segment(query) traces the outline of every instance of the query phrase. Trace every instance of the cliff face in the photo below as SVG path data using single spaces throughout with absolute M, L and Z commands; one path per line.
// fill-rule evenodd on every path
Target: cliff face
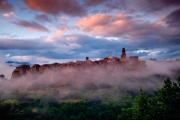
M 31 67 L 32 66 L 27 65 L 23 65 L 16 67 L 17 68 L 13 71 L 12 76 L 12 78 L 16 78 L 27 74 L 30 73 L 34 74 L 35 73 L 42 73 L 48 70 L 53 69 L 61 69 L 65 67 L 82 67 L 96 65 L 105 64 L 109 62 L 110 61 L 114 61 L 112 62 L 118 63 L 119 61 L 119 59 L 118 58 L 114 58 L 110 60 L 111 59 L 106 58 L 98 61 L 85 60 L 87 61 L 80 61 L 65 63 L 59 64 L 61 63 L 48 64 L 40 65 L 36 64 Z
M 14 70 L 12 74 L 12 78 L 16 78 L 27 74 L 38 74 L 48 71 L 46 70 L 50 70 L 53 69 L 58 70 L 68 67 L 77 67 L 75 68 L 83 67 L 98 66 L 102 65 L 100 66 L 113 65 L 120 65 L 125 63 L 122 63 L 120 59 L 117 57 L 107 57 L 105 58 L 100 60 L 94 61 L 88 60 L 84 61 L 80 61 L 65 63 L 60 64 L 62 63 L 47 64 L 41 65 L 36 64 L 32 66 L 26 65 L 22 65 L 18 67 Z
M 14 78 L 27 74 L 30 70 L 30 66 L 28 65 L 23 65 L 16 67 L 17 68 L 13 71 L 12 75 L 12 78 Z

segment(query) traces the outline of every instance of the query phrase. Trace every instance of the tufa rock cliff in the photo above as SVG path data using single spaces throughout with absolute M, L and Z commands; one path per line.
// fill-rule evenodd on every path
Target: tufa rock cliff
M 145 62 L 143 61 L 139 61 L 139 60 L 138 56 L 130 56 L 128 59 L 126 56 L 126 52 L 125 48 L 122 48 L 122 50 L 120 58 L 111 56 L 107 57 L 106 58 L 94 61 L 89 60 L 89 57 L 86 57 L 85 61 L 80 61 L 64 63 L 60 64 L 62 63 L 47 64 L 41 65 L 36 64 L 32 66 L 26 65 L 22 65 L 18 67 L 14 70 L 12 74 L 12 78 L 16 78 L 27 74 L 39 74 L 45 72 L 45 71 L 53 69 L 58 70 L 62 69 L 66 67 L 73 67 L 77 68 L 82 67 L 101 66 L 113 65 L 117 66 L 121 65 L 119 66 L 125 65 L 128 70 L 130 65 L 130 69 L 137 69 L 139 65 L 144 65 Z M 128 66 L 128 67 L 126 66 L 127 64 Z
M 40 74 L 47 71 L 48 70 L 54 69 L 52 70 L 58 70 L 69 67 L 81 68 L 85 67 L 100 66 L 107 66 L 111 65 L 120 66 L 128 64 L 132 65 L 132 66 L 142 64 L 141 62 L 136 60 L 137 61 L 131 62 L 130 62 L 132 58 L 128 60 L 130 61 L 125 63 L 124 64 L 124 60 L 123 62 L 117 57 L 113 57 L 109 56 L 111 57 L 106 57 L 106 58 L 94 61 L 92 61 L 88 59 L 87 59 L 84 61 L 80 61 L 64 63 L 60 63 L 48 64 L 40 65 L 36 64 L 32 66 L 28 65 L 23 65 L 19 66 L 14 70 L 12 74 L 12 78 L 16 78 L 27 74 Z M 133 63 L 133 65 L 131 64 Z M 140 64 L 137 64 L 138 63 Z

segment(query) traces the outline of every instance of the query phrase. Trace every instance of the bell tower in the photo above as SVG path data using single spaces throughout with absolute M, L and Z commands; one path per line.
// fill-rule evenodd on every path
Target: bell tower
M 126 52 L 125 48 L 122 48 L 121 60 L 122 62 L 126 62 Z

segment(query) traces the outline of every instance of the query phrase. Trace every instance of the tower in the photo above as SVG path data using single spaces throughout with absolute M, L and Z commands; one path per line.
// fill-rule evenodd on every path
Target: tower
M 126 52 L 125 48 L 122 48 L 121 60 L 122 62 L 126 62 Z
M 89 59 L 89 57 L 86 57 L 86 61 L 90 60 Z

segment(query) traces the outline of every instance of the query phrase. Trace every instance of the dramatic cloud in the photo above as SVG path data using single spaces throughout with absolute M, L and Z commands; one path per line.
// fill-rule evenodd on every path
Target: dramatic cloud
M 90 1 L 92 0 L 87 0 L 87 4 L 88 2 L 90 6 L 100 5 L 105 11 L 108 10 L 113 11 L 111 10 L 116 10 L 131 11 L 131 13 L 134 12 L 148 12 L 148 13 L 160 11 L 169 8 L 167 9 L 172 8 L 170 9 L 180 6 L 180 4 L 179 0 L 161 0 L 151 1 L 151 2 L 148 0 L 110 0 L 112 1 L 106 0 L 98 0 Z
M 7 0 L 0 0 L 0 13 L 1 11 L 4 12 L 8 12 L 12 11 L 13 7 Z
M 76 15 L 80 15 L 84 13 L 84 9 L 77 0 L 26 0 L 26 3 L 28 7 L 34 10 L 42 11 L 42 12 L 50 14 L 54 14 L 55 15 L 63 13 L 63 14 L 74 15 L 72 16 Z
M 178 7 L 180 4 L 180 2 L 177 0 L 163 0 L 153 1 L 149 2 L 148 0 L 111 0 L 112 1 L 106 0 L 87 0 L 83 1 L 71 0 L 58 0 L 54 1 L 46 0 L 37 0 L 39 1 L 33 0 L 26 0 L 27 6 L 34 10 L 38 10 L 43 12 L 55 15 L 62 13 L 70 15 L 81 15 L 84 13 L 89 12 L 89 8 L 90 10 L 93 6 L 96 10 L 98 5 L 99 7 L 98 11 L 115 10 L 121 10 L 130 11 L 128 10 L 139 11 L 139 12 L 142 10 L 147 12 L 154 11 L 158 11 L 168 7 L 169 8 Z
M 130 21 L 126 19 L 126 15 L 122 14 L 120 14 L 114 17 L 111 15 L 100 13 L 98 14 L 92 15 L 84 17 L 79 20 L 77 24 L 79 28 L 83 30 L 84 31 L 99 35 L 103 35 L 107 36 L 113 34 L 117 34 L 117 30 L 118 32 L 119 33 L 123 33 L 127 31 L 127 30 L 132 28 L 130 28 L 131 26 L 131 21 Z
M 151 23 L 141 20 L 136 20 L 124 13 L 121 13 L 114 15 L 107 14 L 103 13 L 99 13 L 101 14 L 97 14 L 88 16 L 81 18 L 80 19 L 77 23 L 77 26 L 82 30 L 86 32 L 89 32 L 93 34 L 102 36 L 123 37 L 129 37 L 131 40 L 140 38 L 146 36 L 151 36 L 152 32 L 153 33 L 157 34 L 153 31 L 159 31 L 163 26 L 160 25 L 162 24 Z
M 9 39 L 0 40 L 0 48 L 3 52 L 5 54 L 11 54 L 11 58 L 13 58 L 13 56 L 17 56 L 21 57 L 26 56 L 36 56 L 31 58 L 33 58 L 28 60 L 23 62 L 28 62 L 30 63 L 37 58 L 39 59 L 39 63 L 47 63 L 51 62 L 55 60 L 60 61 L 58 60 L 71 59 L 69 60 L 76 59 L 83 59 L 87 56 L 88 56 L 93 59 L 94 58 L 102 58 L 106 57 L 110 55 L 119 57 L 121 53 L 121 48 L 125 47 L 127 50 L 127 56 L 135 55 L 139 55 L 138 56 L 146 59 L 151 58 L 169 58 L 167 57 L 173 58 L 177 57 L 180 53 L 176 50 L 180 48 L 179 44 L 179 40 L 172 42 L 172 40 L 167 41 L 155 40 L 147 40 L 139 42 L 139 41 L 130 42 L 130 43 L 126 40 L 122 39 L 106 38 L 97 38 L 92 36 L 78 35 L 64 35 L 59 37 L 54 41 L 46 41 L 42 42 L 42 40 L 38 39 L 31 40 Z M 43 58 L 47 58 L 43 62 L 38 58 Z M 38 63 L 37 61 L 35 62 Z
M 178 0 L 160 0 L 156 2 L 158 3 L 162 3 L 160 4 L 171 6 L 171 5 L 176 6 L 180 6 L 180 1 Z
M 143 58 L 157 57 L 157 59 L 168 58 L 174 58 L 180 56 L 179 50 L 180 48 L 180 0 L 156 0 L 152 1 L 146 0 L 23 0 L 16 1 L 6 0 L 0 0 L 0 24 L 1 28 L 0 33 L 0 48 L 1 50 L 0 55 L 10 54 L 13 56 L 34 56 L 43 57 L 49 59 L 81 59 L 87 56 L 91 58 L 102 58 L 110 55 L 119 56 L 121 48 L 124 47 L 127 49 L 127 55 L 137 55 Z M 27 39 L 29 38 L 38 38 L 36 39 Z M 139 52 L 138 50 L 143 51 L 147 52 Z
M 0 13 L 4 18 L 8 18 L 8 19 L 13 17 L 14 15 L 15 17 L 14 9 L 12 5 L 6 0 L 0 0 Z
M 178 9 L 169 14 L 166 18 L 166 22 L 171 26 L 176 27 L 180 27 L 180 9 Z
M 15 24 L 23 27 L 27 29 L 29 29 L 27 30 L 34 32 L 32 31 L 44 32 L 48 32 L 49 30 L 44 26 L 40 24 L 33 21 L 34 22 L 24 21 L 26 20 L 22 20 L 15 22 Z

